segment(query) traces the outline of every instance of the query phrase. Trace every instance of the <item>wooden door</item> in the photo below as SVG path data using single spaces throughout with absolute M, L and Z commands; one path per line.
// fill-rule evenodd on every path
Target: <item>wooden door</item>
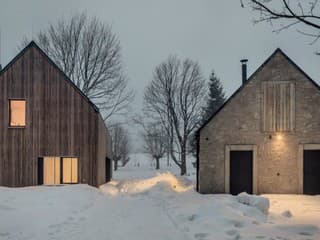
M 320 150 L 304 150 L 303 171 L 303 193 L 305 194 L 309 194 L 313 195 L 320 194 Z
M 230 151 L 230 193 L 234 195 L 238 194 L 242 192 L 246 192 L 250 194 L 252 194 L 253 190 L 253 152 L 251 151 Z

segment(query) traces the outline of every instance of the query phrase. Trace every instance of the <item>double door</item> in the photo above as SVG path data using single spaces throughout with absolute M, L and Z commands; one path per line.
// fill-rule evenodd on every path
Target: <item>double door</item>
M 70 157 L 44 157 L 39 160 L 39 184 L 48 185 L 71 184 L 78 183 L 78 158 Z

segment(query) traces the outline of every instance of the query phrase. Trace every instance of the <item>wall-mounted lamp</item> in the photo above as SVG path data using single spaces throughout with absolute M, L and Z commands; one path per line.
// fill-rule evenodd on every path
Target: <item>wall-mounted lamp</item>
M 282 140 L 283 138 L 283 134 L 281 133 L 276 133 L 274 137 L 275 137 L 276 140 Z M 271 134 L 268 136 L 271 141 L 273 137 L 273 136 Z

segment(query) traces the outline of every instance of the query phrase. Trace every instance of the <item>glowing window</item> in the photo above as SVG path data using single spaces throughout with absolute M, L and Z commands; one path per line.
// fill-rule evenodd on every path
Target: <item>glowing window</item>
M 43 176 L 43 184 L 46 185 L 55 185 L 60 184 L 60 157 L 44 157 Z
M 63 158 L 63 183 L 78 183 L 78 159 L 76 158 Z
M 26 101 L 24 100 L 11 100 L 9 101 L 10 119 L 10 126 L 17 127 L 22 127 L 26 125 Z

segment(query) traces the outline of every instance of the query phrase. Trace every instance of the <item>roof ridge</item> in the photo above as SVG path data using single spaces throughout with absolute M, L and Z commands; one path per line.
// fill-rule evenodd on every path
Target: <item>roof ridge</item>
M 277 53 L 279 53 L 285 57 L 288 61 L 310 81 L 320 90 L 320 85 L 316 82 L 305 72 L 290 58 L 288 56 L 281 48 L 276 48 L 276 50 L 259 66 L 250 76 L 244 84 L 243 84 L 235 90 L 229 98 L 225 101 L 223 105 L 219 108 L 200 126 L 196 132 L 197 132 L 198 135 L 199 133 L 220 111 L 237 93 L 241 91 L 244 86 L 248 84 L 252 79 Z

